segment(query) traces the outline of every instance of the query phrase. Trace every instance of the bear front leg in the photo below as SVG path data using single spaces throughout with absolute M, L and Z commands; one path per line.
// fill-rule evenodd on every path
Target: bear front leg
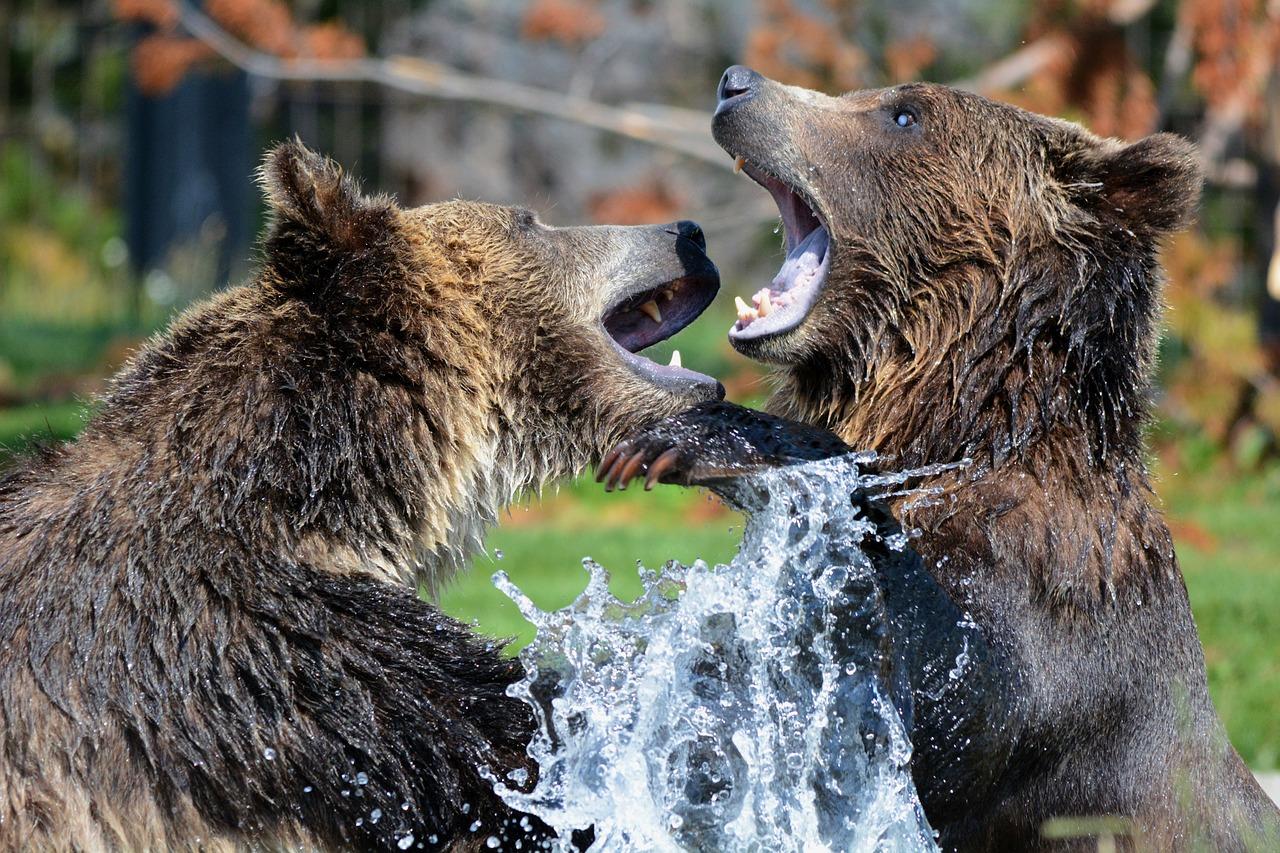
M 681 414 L 657 422 L 630 436 L 604 457 L 597 472 L 597 481 L 605 483 L 606 490 L 623 489 L 643 473 L 646 491 L 658 483 L 714 486 L 764 469 L 820 460 L 851 452 L 851 448 L 830 432 L 729 403 L 719 401 L 701 404 Z

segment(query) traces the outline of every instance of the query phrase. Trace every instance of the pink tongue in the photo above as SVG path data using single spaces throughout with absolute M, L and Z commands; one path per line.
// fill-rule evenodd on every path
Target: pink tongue
M 772 281 L 773 291 L 788 291 L 797 288 L 803 288 L 813 283 L 829 245 L 829 236 L 825 227 L 819 226 L 812 231 L 793 249 L 789 252 L 781 268 Z

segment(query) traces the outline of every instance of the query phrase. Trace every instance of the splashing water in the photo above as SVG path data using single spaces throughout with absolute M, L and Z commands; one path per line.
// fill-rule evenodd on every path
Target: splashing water
M 495 789 L 511 806 L 539 816 L 567 839 L 572 829 L 595 826 L 597 850 L 936 850 L 909 773 L 910 745 L 892 699 L 902 687 L 889 643 L 885 608 L 870 560 L 859 545 L 877 529 L 851 509 L 850 493 L 903 480 L 860 476 L 857 465 L 870 457 L 848 456 L 765 473 L 742 481 L 735 499 L 749 513 L 743 544 L 730 566 L 668 564 L 661 575 L 641 569 L 644 594 L 627 604 L 610 595 L 606 570 L 588 559 L 589 586 L 570 607 L 543 613 L 500 571 L 493 579 L 537 628 L 536 641 L 521 654 L 528 676 L 510 690 L 533 706 L 540 727 L 529 750 L 540 766 L 539 783 L 525 794 L 494 778 Z

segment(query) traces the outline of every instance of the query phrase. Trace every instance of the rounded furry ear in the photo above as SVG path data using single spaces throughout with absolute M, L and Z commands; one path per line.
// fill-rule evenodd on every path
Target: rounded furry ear
M 1105 201 L 1136 230 L 1167 234 L 1187 227 L 1195 217 L 1203 181 L 1203 171 L 1197 148 L 1188 139 L 1169 133 L 1158 133 L 1108 151 L 1100 156 L 1096 172 Z
M 259 171 L 259 180 L 273 215 L 273 231 L 278 232 L 284 227 L 295 226 L 338 247 L 356 248 L 361 244 L 372 226 L 382 224 L 384 214 L 391 205 L 387 198 L 365 198 L 354 180 L 334 161 L 310 150 L 297 137 L 277 145 L 268 152 Z

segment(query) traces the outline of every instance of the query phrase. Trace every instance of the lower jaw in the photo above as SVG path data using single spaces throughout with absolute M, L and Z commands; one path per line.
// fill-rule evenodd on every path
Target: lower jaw
M 739 354 L 754 361 L 778 367 L 786 367 L 798 361 L 799 338 L 793 332 L 798 330 L 787 331 L 772 335 L 742 339 L 730 336 L 730 344 Z
M 741 317 L 730 330 L 729 337 L 734 344 L 754 340 L 779 338 L 792 332 L 804 324 L 814 308 L 824 289 L 830 265 L 830 240 L 825 227 L 819 226 L 804 239 L 788 256 L 770 288 L 760 291 L 775 298 L 784 297 L 783 305 L 769 304 L 769 314 L 748 319 L 744 326 Z M 757 294 L 757 307 L 758 312 L 765 301 Z
M 809 320 L 823 289 L 820 282 L 811 292 L 804 294 L 793 302 L 741 327 L 736 323 L 730 330 L 728 336 L 730 343 L 741 351 L 745 347 L 755 347 L 779 341 L 792 335 L 803 327 Z
M 699 401 L 724 398 L 724 389 L 720 382 L 714 378 L 694 371 L 672 365 L 662 365 L 625 349 L 610 339 L 623 361 L 634 374 L 648 384 L 665 392 Z

